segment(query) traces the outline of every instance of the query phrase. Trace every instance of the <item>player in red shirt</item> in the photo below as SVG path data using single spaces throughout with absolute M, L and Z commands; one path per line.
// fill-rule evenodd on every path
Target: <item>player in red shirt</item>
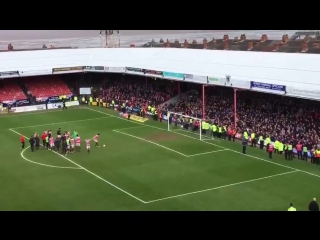
M 95 146 L 97 147 L 101 147 L 100 146 L 98 142 L 98 139 L 100 135 L 99 133 L 93 137 L 94 143 L 95 141 Z
M 47 131 L 44 131 L 44 132 L 41 137 L 43 144 L 41 145 L 46 146 L 46 143 Z
M 24 135 L 22 135 L 20 136 L 21 148 L 19 149 L 24 149 L 25 145 L 25 139 Z

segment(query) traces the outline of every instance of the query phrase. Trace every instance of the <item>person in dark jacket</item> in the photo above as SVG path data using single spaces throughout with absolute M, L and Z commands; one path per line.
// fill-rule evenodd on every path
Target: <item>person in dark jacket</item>
M 34 149 L 35 141 L 33 136 L 31 136 L 29 140 L 31 150 L 33 153 Z
M 34 139 L 35 141 L 35 145 L 37 151 L 40 147 L 40 139 L 38 134 L 37 134 Z
M 309 211 L 319 211 L 319 206 L 316 200 L 316 198 L 312 198 L 314 199 L 309 203 L 309 209 L 308 207 Z

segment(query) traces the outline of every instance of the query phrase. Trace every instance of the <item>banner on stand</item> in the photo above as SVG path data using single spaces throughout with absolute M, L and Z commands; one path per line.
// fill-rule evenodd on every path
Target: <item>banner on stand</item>
M 177 80 L 184 80 L 184 74 L 180 73 L 168 72 L 163 72 L 163 77 L 168 79 Z
M 250 83 L 250 87 L 253 91 L 254 90 L 260 91 L 268 93 L 285 94 L 286 92 L 286 86 L 282 85 L 271 84 L 258 82 L 251 81 Z

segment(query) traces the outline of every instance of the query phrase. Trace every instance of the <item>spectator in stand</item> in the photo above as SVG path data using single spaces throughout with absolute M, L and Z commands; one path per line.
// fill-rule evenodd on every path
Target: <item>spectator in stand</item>
M 13 46 L 10 42 L 8 45 L 8 51 L 13 51 Z

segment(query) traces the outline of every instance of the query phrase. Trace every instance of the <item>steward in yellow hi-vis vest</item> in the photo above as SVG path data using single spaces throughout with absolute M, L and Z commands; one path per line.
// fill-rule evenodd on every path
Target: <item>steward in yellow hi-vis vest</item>
M 256 147 L 256 141 L 255 134 L 253 131 L 250 136 L 251 140 L 251 147 Z
M 288 211 L 296 211 L 296 208 L 294 208 L 292 203 L 290 203 L 290 208 L 289 206 Z

